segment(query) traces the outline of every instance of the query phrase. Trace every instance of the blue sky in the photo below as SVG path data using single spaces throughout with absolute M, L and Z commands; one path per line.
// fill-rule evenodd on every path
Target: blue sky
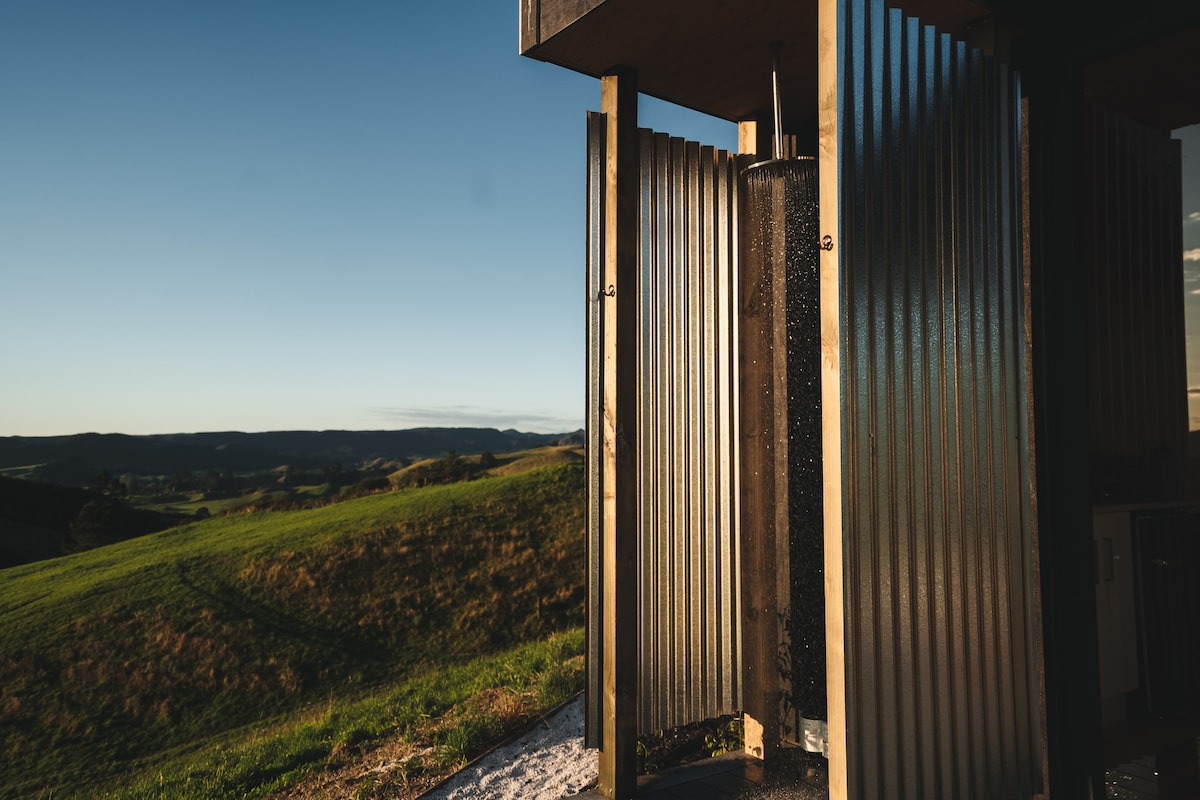
M 517 0 L 457 3 L 182 0 L 5 0 L 0 15 L 0 435 L 51 435 L 88 431 L 138 433 L 231 430 L 403 428 L 424 425 L 481 425 L 535 431 L 570 431 L 583 425 L 584 118 L 599 102 L 599 81 L 518 56 Z M 737 141 L 733 125 L 644 99 L 642 123 L 727 148 Z
M 0 7 L 0 435 L 54 435 L 88 431 L 138 433 L 237 430 L 405 428 L 426 425 L 477 425 L 564 432 L 582 426 L 584 381 L 583 279 L 584 111 L 599 107 L 598 81 L 517 55 L 517 0 L 440 3 L 283 0 L 6 0 Z M 733 125 L 642 98 L 641 124 L 731 149 L 737 140 Z M 1200 153 L 1185 151 L 1185 239 L 1188 309 L 1200 321 Z M 1200 387 L 1200 346 L 1189 360 L 1189 384 Z M 1200 345 L 1200 323 L 1188 335 Z

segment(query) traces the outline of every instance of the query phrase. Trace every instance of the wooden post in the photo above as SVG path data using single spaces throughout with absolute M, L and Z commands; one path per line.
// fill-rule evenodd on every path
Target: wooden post
M 638 605 L 637 586 L 637 329 L 638 291 L 637 258 L 639 181 L 636 72 L 620 69 L 601 78 L 602 108 L 607 123 L 604 198 L 604 294 L 602 335 L 603 449 L 602 502 L 602 640 L 603 663 L 602 742 L 599 763 L 599 790 L 615 800 L 627 800 L 636 794 L 637 678 Z
M 820 286 L 822 449 L 823 456 L 824 562 L 826 617 L 826 677 L 828 708 L 829 786 L 831 800 L 842 800 L 848 796 L 847 755 L 842 498 L 842 407 L 840 393 L 840 266 L 842 247 L 839 223 L 840 166 L 838 133 L 841 113 L 838 90 L 840 66 L 837 42 L 844 19 L 839 13 L 839 0 L 819 0 L 817 29 L 819 218 L 821 235 L 831 237 L 833 248 L 820 251 Z
M 1035 449 L 1037 550 L 1039 557 L 1043 644 L 1043 672 L 1049 797 L 1099 798 L 1104 794 L 1103 751 L 1093 559 L 1088 413 L 1088 351 L 1086 294 L 1078 290 L 1088 281 L 1083 251 L 1083 164 L 1081 160 L 1083 68 L 1043 41 L 1033 40 L 1023 61 L 1022 77 L 1027 93 L 1028 238 L 1032 353 L 1032 401 Z
M 741 217 L 742 252 L 739 275 L 739 377 L 740 411 L 742 643 L 744 742 L 745 753 L 764 760 L 773 754 L 781 740 L 781 675 L 778 661 L 782 637 L 780 597 L 786 597 L 788 569 L 788 510 L 786 278 L 782 257 L 747 256 L 752 221 Z M 771 160 L 772 126 L 764 121 L 739 122 L 739 152 Z
M 770 124 L 764 121 L 754 120 L 746 120 L 738 122 L 738 150 L 739 154 L 756 156 L 756 160 L 766 160 L 772 157 L 772 129 Z

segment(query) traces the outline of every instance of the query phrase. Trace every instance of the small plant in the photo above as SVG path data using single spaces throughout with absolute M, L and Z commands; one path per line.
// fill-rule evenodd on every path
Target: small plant
M 652 734 L 640 736 L 637 741 L 636 747 L 637 769 L 639 774 L 651 774 L 659 771 L 658 757 L 663 743 L 664 733 L 661 729 Z
M 738 716 L 722 716 L 639 736 L 636 747 L 636 755 L 639 774 L 650 774 L 698 760 L 741 750 L 744 746 L 743 723 Z
M 716 756 L 741 750 L 744 745 L 744 736 L 742 719 L 734 717 L 723 722 L 713 731 L 704 736 L 705 747 L 710 757 Z
M 569 699 L 577 693 L 581 687 L 580 672 L 575 664 L 566 663 L 551 666 L 543 675 L 536 687 L 536 698 L 539 705 L 548 708 L 554 708 Z

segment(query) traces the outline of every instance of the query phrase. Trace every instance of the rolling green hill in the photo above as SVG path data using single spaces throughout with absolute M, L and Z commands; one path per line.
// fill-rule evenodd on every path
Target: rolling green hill
M 583 624 L 583 471 L 576 461 L 459 484 L 389 492 L 318 508 L 213 518 L 79 554 L 0 570 L 0 797 L 268 796 L 267 791 L 327 766 L 341 747 L 365 747 L 453 709 L 411 687 L 482 664 L 528 688 L 554 659 L 577 658 L 578 632 L 537 654 L 528 647 Z M 323 733 L 313 719 L 358 718 Z M 272 744 L 288 730 L 302 745 Z M 482 679 L 459 676 L 455 685 L 470 686 Z M 237 770 L 222 760 L 242 752 Z M 155 774 L 162 794 L 146 793 Z
M 366 431 L 283 431 L 256 433 L 227 432 L 136 435 L 88 433 L 53 437 L 0 437 L 0 469 L 16 477 L 34 477 L 42 481 L 79 486 L 93 480 L 102 468 L 115 477 L 122 474 L 155 475 L 207 470 L 260 471 L 288 464 L 315 469 L 334 464 L 348 465 L 375 460 L 411 459 L 440 456 L 449 451 L 472 455 L 486 451 L 497 453 L 550 445 L 563 438 L 565 434 L 541 434 L 486 428 L 416 428 L 400 430 Z M 572 441 L 581 443 L 578 433 Z

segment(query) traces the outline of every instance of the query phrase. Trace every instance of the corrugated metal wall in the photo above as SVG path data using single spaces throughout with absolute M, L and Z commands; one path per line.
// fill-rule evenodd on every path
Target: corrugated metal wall
M 734 712 L 740 705 L 739 583 L 737 481 L 737 332 L 734 294 L 737 283 L 737 168 L 745 161 L 724 151 L 645 130 L 640 138 L 641 192 L 639 363 L 639 602 L 639 731 L 649 732 Z M 596 299 L 601 292 L 602 197 L 604 117 L 598 113 L 588 117 L 588 453 L 591 460 L 600 452 L 601 320 Z M 589 463 L 589 636 L 590 741 L 598 741 L 600 682 L 599 592 L 600 464 Z
M 602 593 L 601 534 L 603 455 L 603 392 L 602 305 L 600 298 L 603 291 L 603 234 L 606 124 L 604 114 L 587 112 L 587 170 L 586 315 L 587 367 L 585 430 L 586 487 L 587 635 L 586 663 L 587 667 L 585 743 L 587 747 L 599 747 L 602 740 L 601 730 L 603 689 L 602 660 Z
M 737 279 L 737 158 L 724 151 L 644 130 L 640 142 L 642 195 L 641 212 L 640 442 L 641 518 L 640 620 L 641 731 L 667 728 L 736 711 L 740 698 L 737 442 L 737 333 L 735 308 Z
M 1018 80 L 1003 66 L 878 2 L 844 0 L 839 72 L 840 246 L 843 553 L 845 605 L 847 777 L 851 798 L 1021 798 L 1040 791 L 1042 779 L 1026 399 L 1020 225 L 1020 109 Z
M 1182 265 L 1180 142 L 1165 132 L 1155 131 L 1094 103 L 1088 105 L 1090 139 L 1087 145 L 1089 186 L 1088 211 L 1089 372 L 1091 471 L 1096 503 L 1178 499 L 1183 493 L 1186 472 L 1188 423 Z

